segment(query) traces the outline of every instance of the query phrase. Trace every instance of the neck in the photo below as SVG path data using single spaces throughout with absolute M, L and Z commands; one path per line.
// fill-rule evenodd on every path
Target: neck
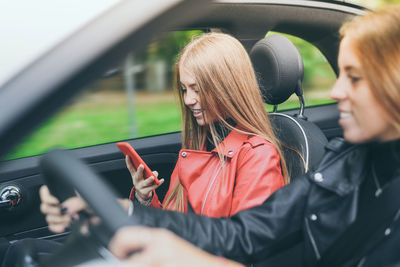
M 218 121 L 213 123 L 213 126 L 215 130 L 217 137 L 218 140 L 216 141 L 222 141 L 223 140 L 228 136 L 231 131 L 231 129 L 226 126 L 222 121 Z M 214 143 L 211 132 L 208 132 L 207 137 L 207 151 L 210 151 L 216 147 L 216 145 Z M 230 126 L 234 127 L 236 126 L 236 122 L 233 119 L 229 118 L 225 120 Z M 220 143 L 219 142 L 216 144 L 218 145 Z

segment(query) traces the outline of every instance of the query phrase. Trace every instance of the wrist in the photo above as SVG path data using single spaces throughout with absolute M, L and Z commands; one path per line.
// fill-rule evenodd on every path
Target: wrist
M 147 206 L 149 206 L 152 200 L 153 196 L 153 194 L 151 193 L 149 198 L 145 199 L 136 192 L 135 193 L 135 197 L 138 201 L 141 204 Z

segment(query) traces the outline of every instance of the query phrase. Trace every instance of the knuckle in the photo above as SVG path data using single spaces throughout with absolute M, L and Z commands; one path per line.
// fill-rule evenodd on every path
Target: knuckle
M 53 232 L 58 233 L 63 231 L 61 230 L 63 230 L 61 226 L 57 225 L 49 225 L 49 229 Z

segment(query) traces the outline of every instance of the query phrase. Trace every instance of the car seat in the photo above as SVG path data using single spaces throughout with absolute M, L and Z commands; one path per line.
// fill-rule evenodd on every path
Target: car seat
M 288 171 L 292 181 L 308 171 L 316 168 L 322 157 L 325 152 L 325 146 L 327 143 L 327 138 L 318 126 L 308 120 L 304 115 L 304 101 L 303 96 L 302 83 L 304 72 L 303 62 L 300 54 L 291 41 L 282 35 L 272 35 L 258 41 L 253 47 L 250 52 L 250 56 L 255 70 L 264 101 L 269 104 L 274 105 L 274 110 L 270 115 L 271 124 L 277 137 L 282 143 L 283 153 L 287 163 Z M 300 109 L 299 113 L 292 116 L 282 113 L 277 113 L 277 106 L 285 101 L 294 93 L 298 96 L 300 103 Z

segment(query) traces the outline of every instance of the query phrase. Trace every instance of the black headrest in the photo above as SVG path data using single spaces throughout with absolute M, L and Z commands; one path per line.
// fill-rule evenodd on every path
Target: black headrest
M 250 57 L 252 61 L 263 97 L 265 102 L 269 104 L 276 105 L 280 104 L 285 101 L 295 92 L 298 96 L 302 96 L 302 83 L 304 71 L 303 61 L 300 54 L 297 49 L 289 39 L 281 35 L 272 35 L 257 42 L 253 47 L 250 53 Z

